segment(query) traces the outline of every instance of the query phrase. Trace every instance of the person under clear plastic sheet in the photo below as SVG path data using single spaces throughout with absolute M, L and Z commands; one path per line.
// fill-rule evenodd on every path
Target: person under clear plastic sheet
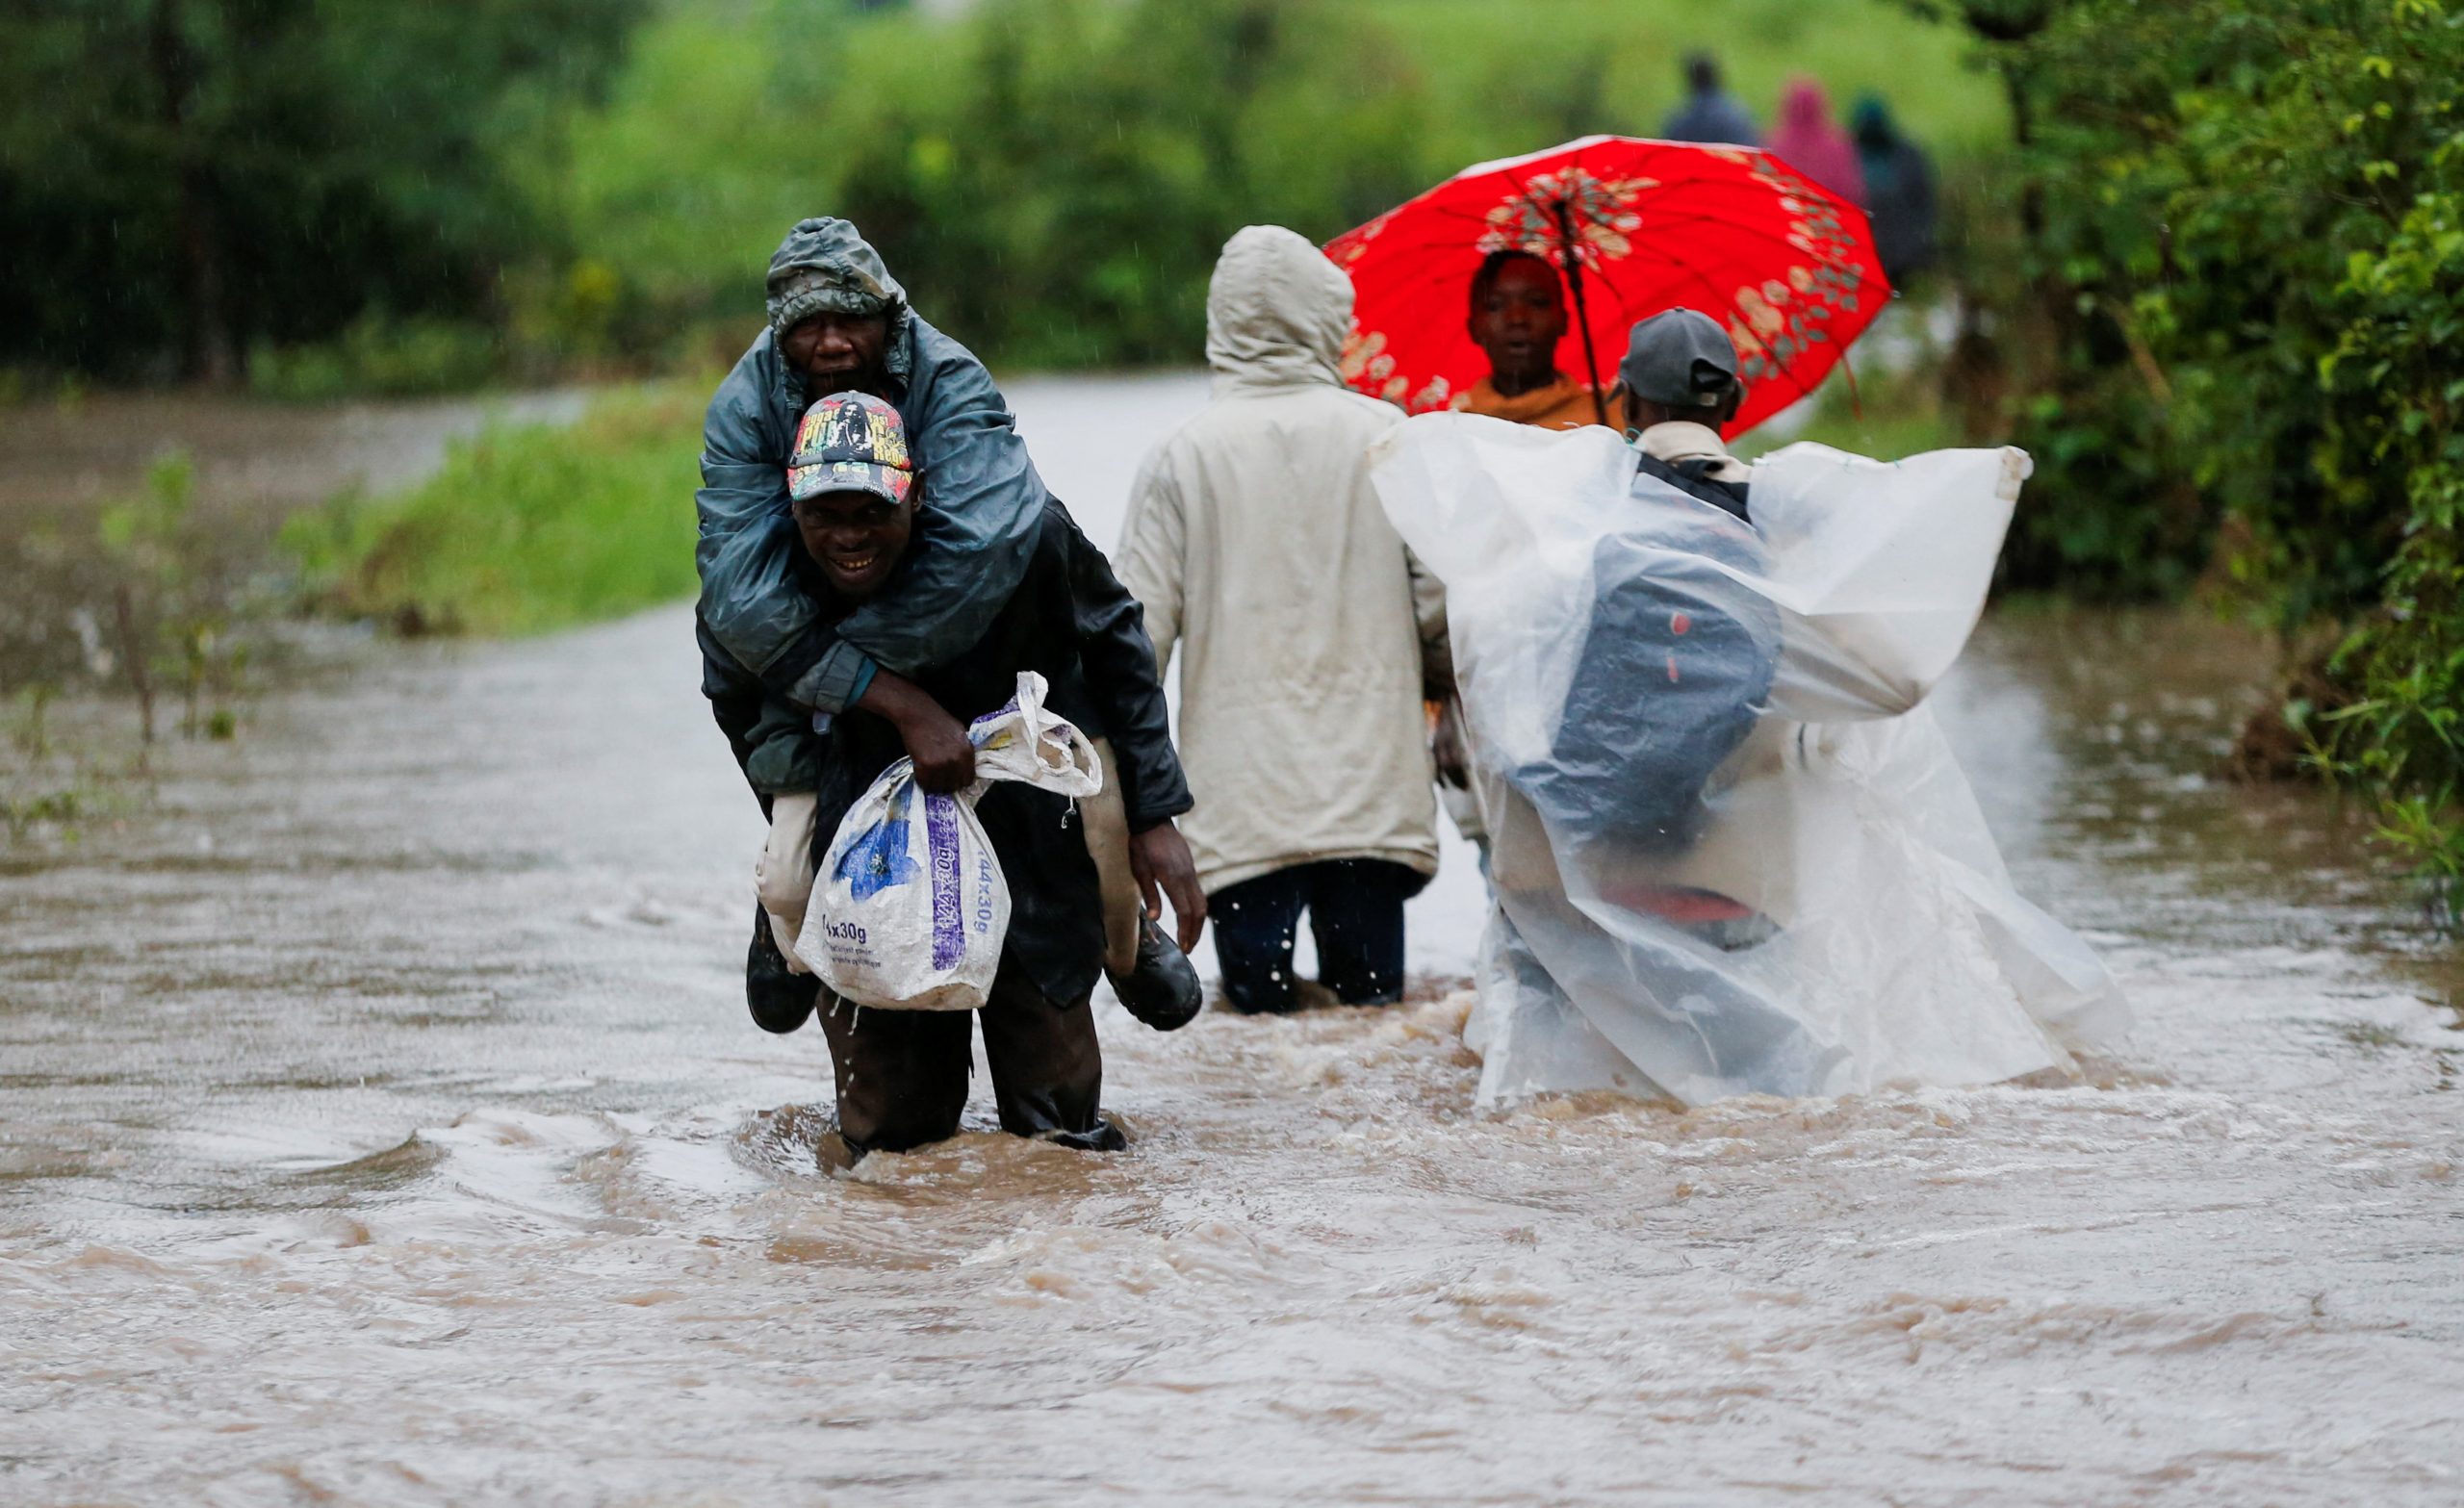
M 1711 815 L 1704 792 L 1756 728 L 1771 688 L 1783 628 L 1770 603 L 1735 593 L 1725 569 L 1758 575 L 1768 570 L 1765 550 L 1750 524 L 1751 468 L 1727 456 L 1722 439 L 1746 396 L 1732 344 L 1713 320 L 1694 310 L 1673 310 L 1635 325 L 1614 395 L 1637 451 L 1636 503 L 1659 513 L 1650 533 L 1610 533 L 1597 542 L 1591 563 L 1592 614 L 1547 755 L 1503 771 L 1503 781 L 1581 853 L 1625 878 L 1616 898 L 1726 952 L 1757 945 L 1775 930 L 1769 918 L 1717 891 L 1658 878 L 1666 860 L 1681 858 L 1697 844 Z M 1702 968 L 1679 996 L 1704 1001 L 1703 1030 L 1725 1039 L 1717 1056 L 1731 1060 L 1781 1050 L 1788 1033 L 1748 996 L 1722 988 L 1717 969 Z M 1522 969 L 1528 954 L 1507 921 L 1499 941 Z M 1545 892 L 1515 896 L 1514 909 L 1553 904 Z M 1685 508 L 1664 493 L 1671 490 L 1709 508 Z M 1543 970 L 1527 983 L 1555 992 Z M 1501 884 L 1518 878 L 1519 865 L 1509 862 Z
M 2069 1063 L 2065 1035 L 2118 1031 L 2128 1012 L 2091 949 L 2015 893 L 1957 763 L 1921 703 L 1972 628 L 2027 461 L 2019 451 L 1945 451 L 1887 467 L 1813 446 L 1791 447 L 1751 469 L 1727 454 L 1720 433 L 1743 397 L 1732 346 L 1708 318 L 1679 310 L 1638 325 L 1620 371 L 1630 447 L 1583 431 L 1549 436 L 1464 416 L 1424 416 L 1380 442 L 1372 474 L 1397 528 L 1444 581 L 1497 902 L 1467 1041 L 1483 1056 L 1483 1102 L 1552 1090 L 1610 1086 L 1698 1102 L 1731 1093 L 1854 1093 L 1900 1077 L 1979 1083 Z

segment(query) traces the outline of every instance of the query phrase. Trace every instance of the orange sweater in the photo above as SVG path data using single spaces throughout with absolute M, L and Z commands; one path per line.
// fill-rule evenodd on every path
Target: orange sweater
M 1501 396 L 1486 376 L 1461 395 L 1452 406 L 1459 410 L 1517 422 L 1556 429 L 1573 429 L 1600 422 L 1591 388 L 1560 375 L 1555 383 L 1509 397 Z M 1609 427 L 1623 429 L 1620 406 L 1612 402 L 1608 409 Z

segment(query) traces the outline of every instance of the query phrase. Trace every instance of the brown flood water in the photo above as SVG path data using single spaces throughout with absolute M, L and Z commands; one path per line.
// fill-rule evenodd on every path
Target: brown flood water
M 746 1020 L 738 991 L 757 816 L 697 697 L 687 613 L 672 610 L 524 645 L 401 649 L 266 703 L 239 745 L 171 747 L 158 813 L 68 849 L 0 856 L 0 1502 L 457 1503 L 2451 1503 L 2464 1498 L 2464 1212 L 2453 977 L 2327 802 L 2211 778 L 2265 657 L 2216 627 L 2163 615 L 2013 614 L 1988 625 L 1943 704 L 2023 889 L 2103 946 L 2140 1010 L 2139 1031 L 2081 1086 L 1908 1089 L 1851 1101 L 1743 1101 L 1692 1112 L 1589 1097 L 1479 1114 L 1449 984 L 1468 969 L 1481 896 L 1459 846 L 1412 916 L 1420 1004 L 1259 1022 L 1215 1013 L 1164 1037 L 1104 1006 L 1109 1094 L 1135 1150 L 1093 1158 L 975 1132 L 940 1148 L 830 1169 L 827 1060 L 816 1033 L 771 1039 Z M 1138 452 L 1202 387 L 1168 380 L 1022 384 L 1015 395 L 1048 474 L 1105 540 Z

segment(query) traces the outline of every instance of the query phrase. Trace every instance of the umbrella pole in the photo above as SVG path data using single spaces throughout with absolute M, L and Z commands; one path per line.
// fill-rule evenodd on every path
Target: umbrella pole
M 1570 206 L 1562 199 L 1555 205 L 1555 216 L 1560 232 L 1564 268 L 1575 308 L 1584 352 L 1587 382 L 1591 389 L 1596 417 L 1601 426 L 1607 427 L 1609 422 L 1604 398 L 1598 381 L 1599 371 L 1595 346 L 1580 272 L 1580 260 L 1572 227 Z

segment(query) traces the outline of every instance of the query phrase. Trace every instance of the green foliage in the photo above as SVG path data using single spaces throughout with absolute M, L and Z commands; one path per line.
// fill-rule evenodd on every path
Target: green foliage
M 87 825 L 112 820 L 140 808 L 152 795 L 141 757 L 126 763 L 103 758 L 45 731 L 38 742 L 30 742 L 22 726 L 15 740 L 21 757 L 0 764 L 0 842 L 71 845 L 79 841 Z
M 2179 0 L 2160 7 L 2128 0 L 2015 0 L 1981 17 L 2006 30 L 1989 51 L 2019 104 L 2015 203 L 2024 237 L 2010 277 L 1989 291 L 2015 354 L 2023 438 L 2040 460 L 2036 531 L 2020 539 L 2016 563 L 2030 578 L 2057 584 L 2163 589 L 2198 572 L 2221 526 L 2225 546 L 2209 577 L 2290 635 L 2323 623 L 2351 626 L 2328 671 L 2352 700 L 2329 711 L 2297 709 L 2321 767 L 2361 782 L 2384 802 L 2386 834 L 2448 880 L 2464 874 L 2464 556 L 2455 538 L 2464 494 L 2456 347 L 2464 327 L 2464 10 L 2443 0 Z
M 123 376 L 180 372 L 233 379 L 248 347 L 323 340 L 370 308 L 462 317 L 490 312 L 497 268 L 552 243 L 555 226 L 536 216 L 499 165 L 548 141 L 547 126 L 604 75 L 642 0 L 464 0 L 455 4 L 334 4 L 320 0 L 17 0 L 0 13 L 0 88 L 17 107 L 0 114 L 0 218 L 10 226 L 10 277 L 0 281 L 0 359 Z
M 2340 437 L 2396 396 L 2322 380 L 2322 366 L 2358 312 L 2347 266 L 2387 244 L 2429 173 L 2437 146 L 2457 131 L 2452 80 L 2464 58 L 2464 34 L 2447 6 L 2425 0 L 2184 0 L 2158 7 L 2128 0 L 2047 0 L 1989 9 L 1989 20 L 2026 35 L 1989 50 L 2019 105 L 2012 221 L 2025 230 L 2013 265 L 1977 290 L 2002 319 L 2020 432 L 2040 462 L 2037 509 L 2014 544 L 2014 570 L 2031 583 L 2129 593 L 2179 589 L 2204 568 L 2220 521 L 2232 521 L 2229 575 L 2287 626 L 2368 602 L 2403 534 L 2404 488 L 2347 454 Z
M 795 217 L 830 212 L 856 219 L 932 319 L 1002 365 L 1068 366 L 1197 359 L 1205 282 L 1224 238 L 1245 223 L 1271 220 L 1326 239 L 1469 164 L 1603 130 L 1649 134 L 1680 99 L 1679 57 L 1693 45 L 1718 49 L 1745 99 L 1766 111 L 1787 74 L 1812 71 L 1841 94 L 1871 86 L 1891 93 L 1917 133 L 1953 148 L 1993 138 L 2002 118 L 1992 81 L 1960 71 L 1957 33 L 1912 20 L 1882 0 L 1806 6 L 1794 0 L 1741 0 L 1717 8 L 1661 0 L 1612 7 L 1572 0 L 989 0 L 957 21 L 819 3 L 675 8 L 642 31 L 603 107 L 579 113 L 537 187 L 582 253 L 603 262 L 622 283 L 618 348 L 645 353 L 664 340 L 697 357 L 743 340 L 768 255 Z
M 2380 251 L 2354 254 L 2339 294 L 2352 314 L 2334 350 L 2320 361 L 2321 380 L 2334 397 L 2323 462 L 2345 484 L 2402 489 L 2401 542 L 2384 576 L 2384 602 L 2348 640 L 2335 667 L 2360 699 L 2333 716 L 2328 751 L 2333 771 L 2364 781 L 2384 798 L 2385 835 L 2453 893 L 2464 879 L 2464 429 L 2457 423 L 2464 383 L 2454 353 L 2464 343 L 2464 135 L 2440 146 L 2398 232 Z
M 106 508 L 96 522 L 96 540 L 109 573 L 117 665 L 140 703 L 141 741 L 150 745 L 156 737 L 157 690 L 167 682 L 181 696 L 183 735 L 192 739 L 231 722 L 227 708 L 207 709 L 206 698 L 236 694 L 247 670 L 246 646 L 231 632 L 235 616 L 244 609 L 199 568 L 201 526 L 191 513 L 194 473 L 186 455 L 172 452 L 150 467 L 142 495 Z
M 491 327 L 481 323 L 435 319 L 395 319 L 373 309 L 355 319 L 334 340 L 285 347 L 263 343 L 250 352 L 247 373 L 249 388 L 260 396 L 291 401 L 318 401 L 363 395 L 404 396 L 464 392 L 486 385 L 503 370 L 504 343 Z
M 1195 359 L 1205 278 L 1222 240 L 1243 223 L 1272 219 L 1325 238 L 1469 163 L 1603 130 L 1648 134 L 1679 100 L 1681 52 L 1716 48 L 1743 97 L 1766 111 L 1788 74 L 1813 72 L 1840 95 L 1881 88 L 1919 136 L 1955 151 L 1994 137 L 2001 115 L 1991 81 L 1959 71 L 1957 33 L 1912 19 L 1887 0 L 986 0 L 956 18 L 846 0 L 475 0 L 452 5 L 335 5 L 326 0 L 26 0 L 0 16 L 0 89 L 54 107 L 0 116 L 0 213 L 12 227 L 12 278 L 0 286 L 0 369 L 241 380 L 283 397 L 424 392 L 583 369 L 695 366 L 743 340 L 768 253 L 796 217 L 839 212 L 862 222 L 932 316 L 1001 362 L 1048 366 Z
M 841 203 L 938 319 L 1013 361 L 1050 367 L 1189 357 L 1203 327 L 1204 278 L 1228 232 L 1250 219 L 1289 222 L 1317 237 L 1330 234 L 1418 187 L 1406 149 L 1420 104 L 1409 91 L 1387 88 L 1385 60 L 1331 7 L 1145 0 L 1113 8 L 1064 0 L 1026 0 L 988 11 L 963 43 L 959 85 L 900 90 L 885 118 L 849 133 Z
M 1817 391 L 1803 426 L 1782 436 L 1769 424 L 1747 434 L 1737 445 L 1737 453 L 1748 461 L 1799 441 L 1821 444 L 1857 454 L 1890 460 L 1963 444 L 1956 421 L 1947 410 L 1930 351 L 1898 370 L 1859 371 L 1857 382 L 1847 381 L 1848 371 L 1837 372 Z M 1921 321 L 1907 306 L 1894 306 L 1874 333 L 1911 338 L 1906 329 Z
M 601 399 L 577 425 L 498 425 L 452 447 L 440 473 L 405 494 L 373 501 L 347 495 L 292 521 L 282 537 L 317 601 L 332 612 L 372 619 L 405 632 L 528 633 L 574 626 L 692 594 L 695 521 L 686 500 L 697 484 L 702 389 L 680 387 L 619 394 Z

